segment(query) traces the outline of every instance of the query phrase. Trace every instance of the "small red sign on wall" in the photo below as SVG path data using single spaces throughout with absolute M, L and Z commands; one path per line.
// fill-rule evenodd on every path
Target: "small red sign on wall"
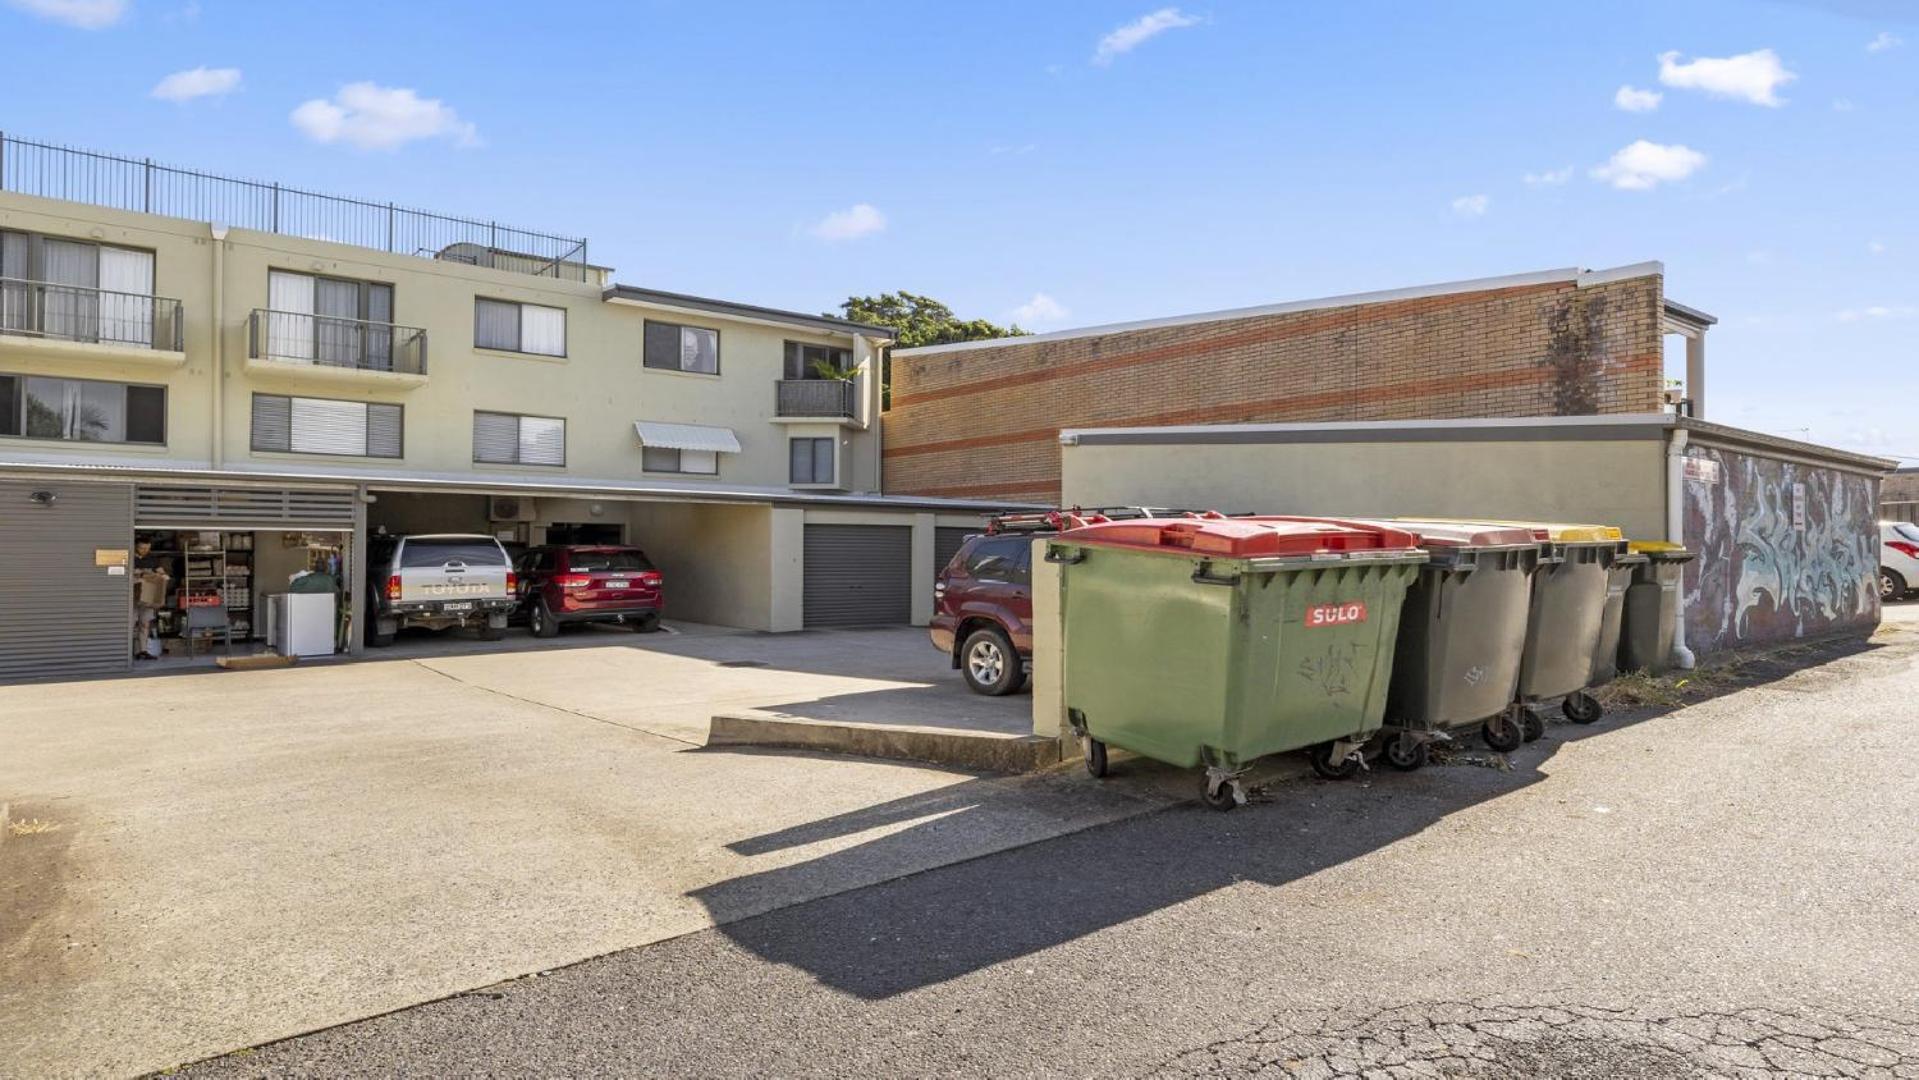
M 1364 602 L 1347 602 L 1315 605 L 1308 608 L 1305 619 L 1305 625 L 1309 628 L 1326 627 L 1362 623 L 1367 620 L 1367 609 Z

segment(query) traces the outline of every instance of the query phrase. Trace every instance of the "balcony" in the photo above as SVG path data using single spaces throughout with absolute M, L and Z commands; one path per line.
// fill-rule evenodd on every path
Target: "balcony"
M 255 375 L 302 380 L 342 382 L 409 390 L 427 382 L 427 335 L 424 329 L 358 319 L 255 308 L 249 316 L 247 370 Z
M 837 422 L 853 420 L 857 415 L 858 386 L 857 382 L 823 379 L 789 380 L 776 381 L 776 418 L 783 420 L 825 420 Z
M 0 278 L 0 347 L 41 357 L 82 358 L 172 366 L 184 364 L 182 304 L 175 299 L 13 278 Z

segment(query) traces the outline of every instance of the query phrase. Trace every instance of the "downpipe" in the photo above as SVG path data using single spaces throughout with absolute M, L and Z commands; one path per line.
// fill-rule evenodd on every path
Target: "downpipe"
M 1666 529 L 1669 542 L 1683 543 L 1684 513 L 1684 452 L 1688 444 L 1689 434 L 1684 428 L 1676 426 L 1670 429 L 1667 456 L 1667 516 Z M 1672 660 L 1675 667 L 1681 670 L 1694 670 L 1697 658 L 1685 643 L 1685 598 L 1682 584 L 1678 601 L 1674 606 L 1674 617 Z
M 222 468 L 224 460 L 224 382 L 225 370 L 224 349 L 225 327 L 224 253 L 228 231 L 226 225 L 214 224 L 211 228 L 213 250 L 212 255 L 213 324 L 211 328 L 212 386 L 211 416 L 212 424 L 211 465 L 216 470 Z

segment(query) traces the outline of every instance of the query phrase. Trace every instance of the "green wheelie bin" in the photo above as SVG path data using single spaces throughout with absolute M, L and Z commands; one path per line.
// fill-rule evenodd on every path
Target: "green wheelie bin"
M 1610 682 L 1618 675 L 1626 603 L 1628 590 L 1648 561 L 1646 555 L 1630 550 L 1626 554 L 1617 555 L 1609 571 L 1607 596 L 1588 686 L 1599 686 Z
M 1625 596 L 1624 629 L 1619 658 L 1626 671 L 1644 670 L 1656 675 L 1670 669 L 1676 615 L 1684 566 L 1695 558 L 1695 553 L 1674 542 L 1636 541 L 1628 545 L 1632 551 L 1644 557 L 1645 563 L 1635 568 L 1635 576 Z
M 1401 529 L 1207 516 L 1092 524 L 1062 533 L 1048 542 L 1046 560 L 1061 564 L 1062 672 L 1068 719 L 1082 743 L 1089 773 L 1105 775 L 1108 745 L 1181 767 L 1206 766 L 1204 792 L 1209 806 L 1226 811 L 1245 801 L 1239 777 L 1254 758 L 1308 747 L 1322 776 L 1348 776 L 1361 765 L 1360 751 L 1381 724 L 1402 601 L 1425 555 Z

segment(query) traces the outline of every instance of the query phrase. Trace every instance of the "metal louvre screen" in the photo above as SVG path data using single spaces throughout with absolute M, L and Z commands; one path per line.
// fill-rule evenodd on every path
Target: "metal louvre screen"
M 520 417 L 519 422 L 519 463 L 525 464 L 561 466 L 565 464 L 565 421 L 560 419 L 532 417 Z
M 296 526 L 347 528 L 353 527 L 355 492 L 343 490 L 154 487 L 140 486 L 135 492 L 135 520 L 140 528 L 162 528 L 227 525 Z
M 402 456 L 403 411 L 402 406 L 276 395 L 254 394 L 251 424 L 251 448 L 258 451 L 397 458 Z
M 367 408 L 366 433 L 366 455 L 372 457 L 400 458 L 403 454 L 403 410 L 401 406 L 388 404 L 369 404 Z
M 254 394 L 251 422 L 251 449 L 258 451 L 289 451 L 291 444 L 291 399 L 285 396 Z
M 519 417 L 507 414 L 475 412 L 473 424 L 473 457 L 476 462 L 495 463 L 513 463 L 518 460 L 519 444 Z
M 911 576 L 912 528 L 905 526 L 805 524 L 804 529 L 803 581 L 803 622 L 806 627 L 892 625 L 910 623 L 913 588 Z
M 473 431 L 473 458 L 474 462 L 561 466 L 565 465 L 565 421 L 561 419 L 488 412 L 475 412 Z

